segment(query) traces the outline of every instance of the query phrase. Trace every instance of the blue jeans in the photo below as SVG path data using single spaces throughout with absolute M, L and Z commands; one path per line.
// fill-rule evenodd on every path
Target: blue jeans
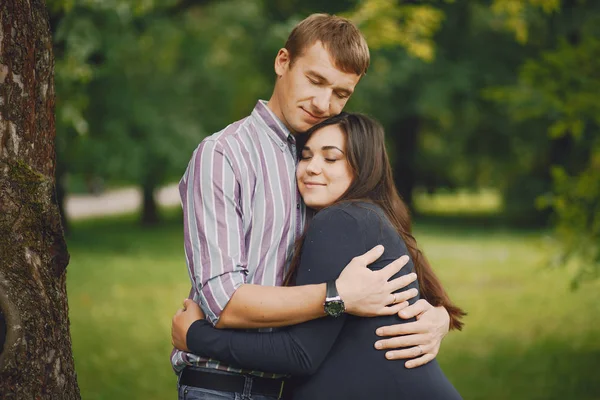
M 250 395 L 244 396 L 244 394 L 240 393 L 217 391 L 207 389 L 188 386 L 184 385 L 180 385 L 179 388 L 178 399 L 181 400 L 276 400 L 276 397 L 268 397 L 260 395 Z
M 276 400 L 278 398 L 259 395 L 250 395 L 251 387 L 245 388 L 244 393 L 234 392 L 218 391 L 178 384 L 178 400 Z M 224 374 L 231 374 L 231 373 L 223 371 L 212 370 L 210 372 Z

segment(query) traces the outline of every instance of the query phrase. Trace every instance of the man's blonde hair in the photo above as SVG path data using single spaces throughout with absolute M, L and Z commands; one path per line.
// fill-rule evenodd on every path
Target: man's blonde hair
M 285 45 L 290 55 L 290 66 L 299 57 L 303 55 L 304 51 L 319 40 L 332 58 L 335 66 L 346 73 L 355 73 L 360 76 L 366 73 L 370 63 L 370 54 L 365 38 L 356 26 L 349 19 L 327 14 L 312 14 L 297 25 L 292 31 Z

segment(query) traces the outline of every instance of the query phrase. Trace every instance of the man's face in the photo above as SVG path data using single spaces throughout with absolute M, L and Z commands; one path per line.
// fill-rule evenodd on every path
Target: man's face
M 278 78 L 273 97 L 275 101 L 274 111 L 286 126 L 293 132 L 304 132 L 319 122 L 342 111 L 360 78 L 357 74 L 344 72 L 334 66 L 333 61 L 327 51 L 318 40 L 311 46 L 305 49 L 303 54 L 295 59 L 294 63 L 290 64 L 289 53 L 283 48 L 276 57 L 275 68 Z

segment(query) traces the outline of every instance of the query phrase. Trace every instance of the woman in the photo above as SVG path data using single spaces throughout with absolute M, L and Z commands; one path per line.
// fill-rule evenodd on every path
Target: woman
M 416 272 L 419 280 L 403 290 L 418 289 L 420 295 L 436 306 L 443 305 L 450 313 L 451 327 L 461 329 L 464 312 L 452 303 L 411 235 L 411 223 L 407 207 L 397 193 L 385 148 L 383 128 L 365 115 L 343 113 L 316 126 L 308 132 L 297 169 L 298 186 L 306 205 L 318 211 L 300 242 L 285 282 L 298 285 L 328 282 L 336 279 L 346 264 L 354 257 L 379 244 L 385 247 L 384 255 L 370 268 L 379 269 L 408 252 L 412 261 L 398 275 Z M 198 306 L 191 305 L 199 319 L 191 325 L 187 335 L 187 346 L 192 352 L 249 369 L 292 374 L 290 397 L 294 399 L 460 399 L 460 395 L 448 381 L 435 360 L 419 368 L 406 369 L 403 362 L 385 360 L 385 354 L 374 349 L 371 344 L 377 341 L 376 329 L 383 325 L 409 321 L 395 316 L 364 318 L 343 314 L 337 318 L 327 317 L 268 333 L 255 333 L 216 329 L 204 319 Z

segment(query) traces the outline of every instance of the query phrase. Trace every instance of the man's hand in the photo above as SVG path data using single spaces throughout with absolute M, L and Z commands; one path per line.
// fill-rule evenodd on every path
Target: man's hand
M 405 287 L 416 280 L 416 274 L 412 273 L 405 275 L 388 282 L 389 279 L 408 263 L 409 257 L 405 255 L 394 261 L 379 271 L 371 271 L 367 266 L 373 263 L 382 255 L 384 250 L 383 246 L 377 246 L 361 256 L 355 257 L 344 269 L 336 282 L 337 291 L 345 304 L 346 312 L 358 316 L 369 317 L 383 315 L 393 315 L 408 306 L 408 299 L 415 297 L 416 292 L 411 290 L 395 293 L 394 292 Z
M 204 319 L 205 317 L 198 304 L 190 299 L 184 299 L 183 309 L 178 310 L 172 320 L 172 345 L 176 348 L 188 352 L 186 340 L 187 333 L 192 323 L 200 319 Z
M 377 336 L 394 336 L 388 339 L 379 340 L 375 344 L 376 349 L 393 349 L 406 348 L 401 350 L 386 351 L 386 358 L 392 360 L 414 358 L 405 363 L 406 368 L 414 368 L 428 363 L 437 356 L 442 341 L 449 329 L 449 315 L 444 307 L 434 307 L 424 299 L 420 299 L 414 304 L 399 312 L 400 317 L 404 319 L 416 317 L 418 321 L 382 327 L 376 330 Z

